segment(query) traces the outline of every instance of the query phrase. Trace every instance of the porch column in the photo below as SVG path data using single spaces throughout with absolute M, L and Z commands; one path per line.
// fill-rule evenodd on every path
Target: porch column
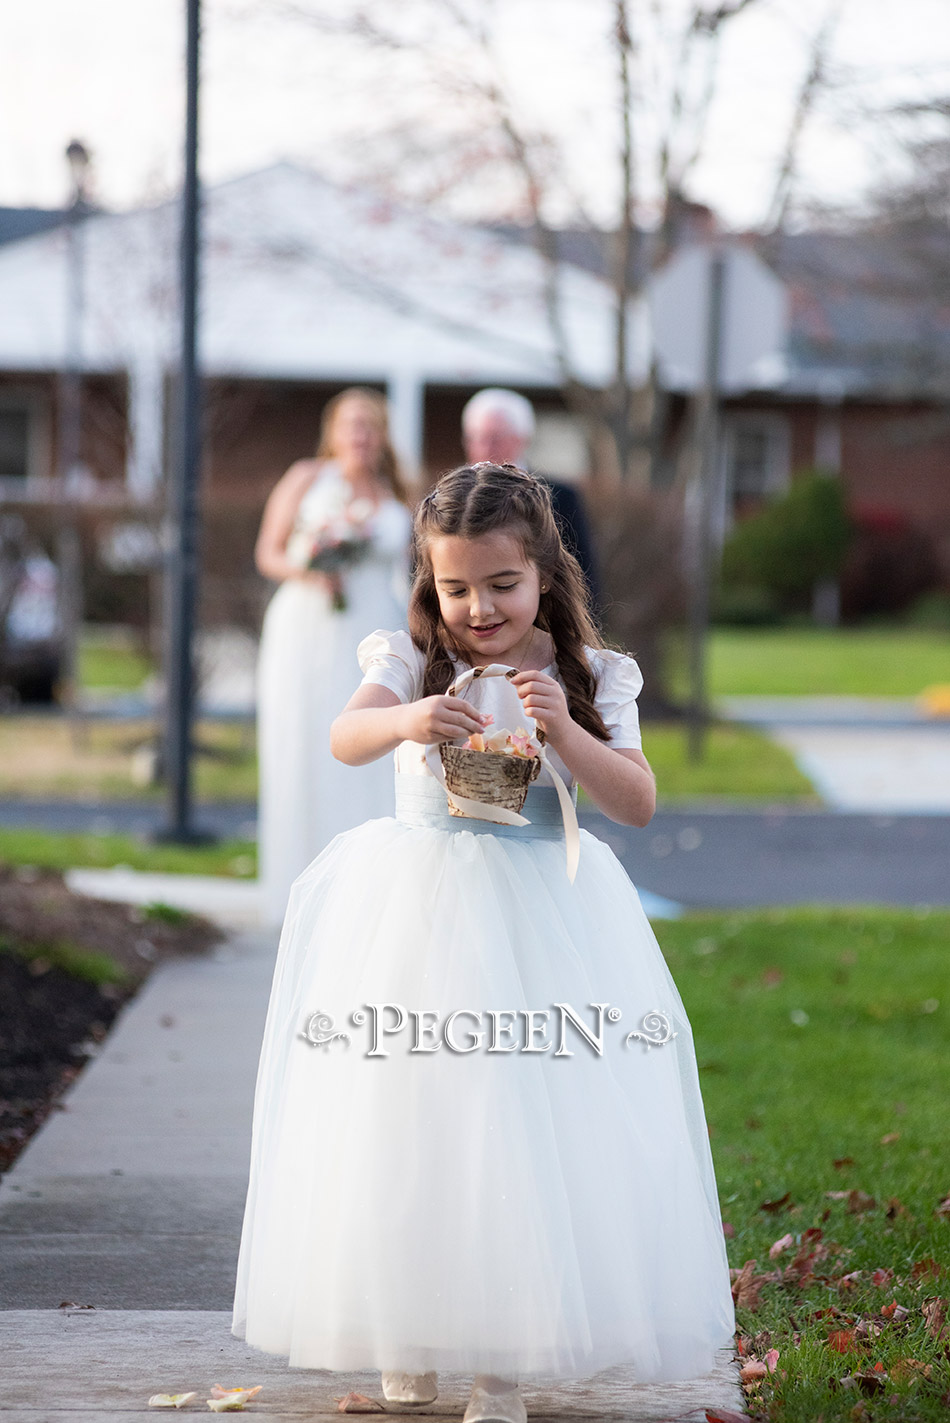
M 424 399 L 425 385 L 418 373 L 411 371 L 398 371 L 390 374 L 387 384 L 390 426 L 393 443 L 411 481 L 417 481 L 421 477 L 424 425 Z
M 164 403 L 164 371 L 160 358 L 140 357 L 128 369 L 128 448 L 126 467 L 126 482 L 129 492 L 134 499 L 145 502 L 154 497 L 161 486 L 163 467 Z

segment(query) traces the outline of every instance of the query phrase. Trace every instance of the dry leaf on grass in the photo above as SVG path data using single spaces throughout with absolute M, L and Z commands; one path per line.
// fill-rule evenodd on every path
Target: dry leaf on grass
M 909 1379 L 921 1376 L 929 1380 L 932 1375 L 932 1365 L 913 1358 L 899 1360 L 891 1366 L 890 1374 L 893 1379 Z
M 736 1306 L 754 1311 L 758 1307 L 760 1293 L 763 1283 L 775 1276 L 756 1276 L 757 1259 L 750 1259 L 739 1271 L 730 1270 L 730 1275 L 733 1279 L 732 1290 L 733 1299 Z
M 928 1335 L 939 1341 L 947 1335 L 948 1329 L 946 1316 L 947 1312 L 947 1302 L 939 1297 L 928 1297 L 920 1308 L 926 1322 Z
M 772 1244 L 769 1249 L 769 1256 L 772 1260 L 795 1243 L 795 1237 L 791 1233 L 787 1233 Z
M 758 1208 L 769 1213 L 775 1213 L 783 1209 L 790 1209 L 792 1204 L 790 1192 L 786 1192 L 783 1196 L 775 1200 L 760 1203 Z
M 944 1267 L 932 1257 L 926 1257 L 914 1263 L 911 1272 L 911 1277 L 916 1280 L 929 1276 L 937 1279 L 942 1272 Z
M 849 1388 L 858 1388 L 863 1392 L 870 1395 L 883 1391 L 888 1375 L 882 1363 L 876 1363 L 872 1369 L 856 1371 L 844 1377 L 840 1381 L 842 1387 Z

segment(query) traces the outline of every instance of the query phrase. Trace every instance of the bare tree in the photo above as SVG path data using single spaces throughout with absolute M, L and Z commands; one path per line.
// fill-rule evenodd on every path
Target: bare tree
M 634 388 L 631 342 L 634 307 L 652 268 L 669 254 L 689 179 L 701 154 L 708 115 L 716 90 L 721 39 L 729 23 L 762 0 L 687 0 L 673 7 L 661 0 L 636 8 L 626 0 L 598 0 L 575 11 L 599 30 L 607 58 L 611 95 L 613 216 L 594 223 L 570 167 L 562 137 L 536 124 L 521 102 L 516 81 L 506 72 L 499 34 L 499 10 L 493 0 L 415 0 L 397 8 L 372 0 L 342 9 L 330 0 L 247 0 L 246 13 L 277 15 L 318 29 L 324 36 L 352 41 L 373 59 L 387 61 L 372 72 L 377 114 L 386 118 L 350 150 L 372 184 L 430 202 L 450 203 L 477 181 L 498 195 L 494 217 L 528 228 L 544 267 L 544 302 L 565 401 L 587 424 L 594 447 L 610 451 L 615 472 L 622 480 L 644 472 L 651 445 L 652 391 Z M 604 389 L 581 377 L 565 316 L 561 279 L 564 223 L 578 226 L 598 252 L 613 304 L 612 376 Z

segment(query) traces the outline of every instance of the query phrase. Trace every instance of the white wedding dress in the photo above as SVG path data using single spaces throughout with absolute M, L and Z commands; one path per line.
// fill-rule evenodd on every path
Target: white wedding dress
M 395 754 L 397 816 L 380 816 L 336 838 L 293 885 L 275 967 L 255 1090 L 250 1168 L 232 1314 L 232 1334 L 296 1367 L 337 1370 L 439 1370 L 517 1377 L 586 1377 L 614 1365 L 631 1365 L 641 1381 L 682 1380 L 710 1373 L 735 1327 L 727 1256 L 691 1030 L 683 1004 L 632 883 L 608 845 L 583 829 L 575 880 L 567 874 L 566 811 L 542 777 L 528 789 L 525 827 L 452 817 L 420 744 L 404 741 Z M 611 651 L 587 649 L 599 686 L 597 704 L 616 747 L 640 746 L 636 698 L 643 681 L 634 660 Z M 373 633 L 358 649 L 366 681 L 390 687 L 403 702 L 420 697 L 423 658 L 405 631 Z M 509 728 L 511 684 L 498 677 L 480 680 L 462 693 Z M 566 1021 L 565 1054 L 558 1053 L 562 1003 L 599 1036 L 599 1052 Z M 548 751 L 550 764 L 571 784 L 564 762 Z
M 281 924 L 291 883 L 336 834 L 393 809 L 392 770 L 382 761 L 354 769 L 331 756 L 328 730 L 360 681 L 355 650 L 367 627 L 405 625 L 408 593 L 408 545 L 412 516 L 402 503 L 391 497 L 382 501 L 369 527 L 373 550 L 361 561 L 343 570 L 347 608 L 334 611 L 329 594 L 317 585 L 289 578 L 277 589 L 264 615 L 257 671 L 259 786 L 258 825 L 259 873 L 263 913 L 270 924 Z M 297 527 L 317 530 L 348 497 L 348 484 L 338 465 L 328 462 L 305 493 L 297 514 Z

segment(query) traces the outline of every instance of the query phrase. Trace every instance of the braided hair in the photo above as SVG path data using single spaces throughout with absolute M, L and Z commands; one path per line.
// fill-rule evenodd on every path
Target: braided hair
M 521 540 L 525 557 L 534 564 L 548 590 L 541 594 L 535 625 L 551 635 L 558 671 L 564 684 L 571 718 L 600 740 L 611 738 L 595 704 L 597 682 L 584 648 L 605 646 L 591 616 L 589 589 L 578 561 L 564 546 L 553 513 L 548 484 L 514 465 L 483 462 L 460 467 L 442 476 L 433 490 L 422 500 L 415 513 L 412 540 L 413 578 L 408 615 L 410 635 L 425 655 L 422 696 L 445 693 L 456 674 L 451 654 L 465 656 L 442 621 L 429 544 L 440 535 L 474 538 L 501 530 Z

